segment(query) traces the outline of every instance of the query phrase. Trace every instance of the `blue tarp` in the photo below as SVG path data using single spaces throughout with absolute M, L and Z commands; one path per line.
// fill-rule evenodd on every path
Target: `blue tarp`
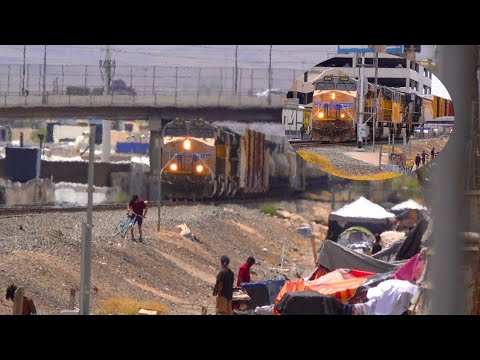
M 119 153 L 126 153 L 143 154 L 145 155 L 149 153 L 149 144 L 147 143 L 124 142 L 123 142 L 117 142 L 116 147 L 116 152 Z
M 40 155 L 40 148 L 34 148 L 22 147 L 6 146 L 6 176 L 15 182 L 25 182 L 40 177 L 41 160 Z

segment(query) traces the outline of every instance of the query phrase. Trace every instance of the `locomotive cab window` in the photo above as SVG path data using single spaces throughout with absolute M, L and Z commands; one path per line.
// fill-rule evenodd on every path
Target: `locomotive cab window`
M 213 137 L 213 133 L 211 129 L 190 129 L 190 135 L 191 137 L 202 138 L 211 138 Z
M 331 83 L 320 82 L 316 84 L 316 90 L 334 90 L 335 88 L 335 84 L 333 82 Z
M 183 128 L 166 128 L 165 131 L 165 136 L 187 136 L 187 129 Z
M 356 85 L 353 83 L 337 83 L 337 87 L 336 85 L 337 90 L 350 91 L 355 91 L 356 89 Z

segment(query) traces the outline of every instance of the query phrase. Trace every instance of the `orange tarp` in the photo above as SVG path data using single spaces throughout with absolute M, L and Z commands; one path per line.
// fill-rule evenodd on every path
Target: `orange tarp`
M 304 291 L 314 291 L 327 296 L 334 296 L 335 298 L 343 303 L 347 303 L 350 298 L 354 296 L 357 289 L 360 286 L 366 281 L 369 276 L 374 275 L 374 273 L 354 270 L 339 269 L 311 281 L 306 281 L 302 279 L 295 281 L 287 282 L 281 290 L 276 299 L 275 304 L 279 302 L 285 293 Z

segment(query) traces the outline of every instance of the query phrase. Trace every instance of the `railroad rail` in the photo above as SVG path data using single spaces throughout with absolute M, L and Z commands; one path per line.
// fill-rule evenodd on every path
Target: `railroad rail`
M 220 199 L 208 199 L 203 201 L 181 200 L 162 200 L 161 207 L 182 206 L 213 205 L 232 204 L 254 204 L 267 201 L 275 201 L 292 200 L 298 198 L 299 193 L 283 193 L 279 191 L 278 194 L 245 194 L 241 197 Z M 87 206 L 57 205 L 49 204 L 51 205 L 32 205 L 0 206 L 0 219 L 5 218 L 18 217 L 26 215 L 44 213 L 57 213 L 86 212 Z M 108 204 L 99 204 L 93 206 L 93 211 L 109 211 L 126 209 L 126 203 L 110 203 Z M 148 201 L 149 207 L 157 207 L 159 202 L 157 201 Z

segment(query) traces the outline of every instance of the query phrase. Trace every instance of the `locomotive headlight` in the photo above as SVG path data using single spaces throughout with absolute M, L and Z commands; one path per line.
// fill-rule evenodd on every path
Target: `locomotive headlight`
M 336 96 L 336 94 L 334 93 L 331 94 L 331 99 L 334 100 L 335 100 Z
M 340 116 L 342 119 L 345 118 L 345 114 L 341 114 Z
M 196 172 L 199 173 L 203 172 L 204 168 L 203 165 L 200 164 L 196 166 Z
M 170 166 L 170 170 L 173 171 L 177 171 L 178 169 L 178 165 L 176 163 L 172 163 Z
M 324 117 L 324 113 L 322 112 L 320 112 L 319 117 L 321 119 L 325 118 Z
M 191 148 L 191 141 L 188 139 L 186 139 L 183 144 L 184 149 L 186 150 L 190 150 Z

